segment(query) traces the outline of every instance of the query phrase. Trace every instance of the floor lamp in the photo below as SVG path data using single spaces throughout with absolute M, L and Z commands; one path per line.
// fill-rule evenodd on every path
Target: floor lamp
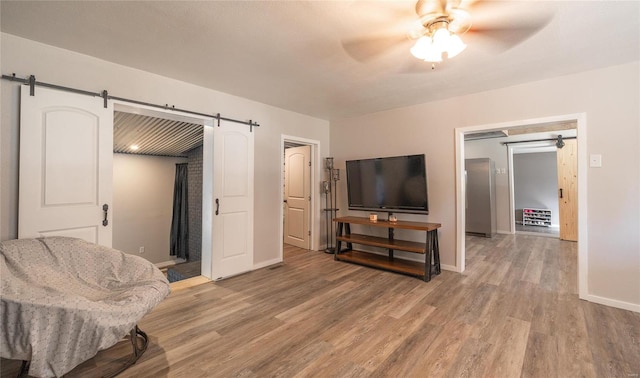
M 326 221 L 326 246 L 325 253 L 334 253 L 334 235 L 335 237 L 333 220 L 337 215 L 338 208 L 337 207 L 337 181 L 339 180 L 340 170 L 334 168 L 333 158 L 328 156 L 325 160 L 325 169 L 327 173 L 327 181 L 323 181 L 323 189 L 325 193 L 325 202 L 326 208 L 324 209 Z

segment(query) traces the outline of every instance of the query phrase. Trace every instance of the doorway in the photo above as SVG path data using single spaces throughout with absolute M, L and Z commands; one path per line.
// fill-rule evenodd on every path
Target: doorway
M 253 269 L 253 252 L 254 136 L 251 123 L 219 117 L 214 128 L 214 118 L 186 111 L 158 109 L 162 106 L 143 104 L 134 100 L 107 100 L 67 90 L 40 88 L 38 96 L 32 96 L 22 87 L 21 93 L 20 184 L 19 237 L 35 237 L 49 235 L 76 236 L 108 247 L 112 246 L 113 112 L 118 110 L 134 114 L 145 114 L 178 121 L 185 119 L 204 127 L 203 151 L 202 250 L 201 274 L 210 279 L 218 279 L 242 273 Z M 43 140 L 52 148 L 46 149 L 47 160 L 43 160 Z M 248 124 L 249 128 L 237 127 L 235 123 Z M 52 211 L 42 206 L 59 205 Z M 54 108 L 55 116 L 44 117 Z M 47 201 L 44 205 L 40 198 L 44 193 Z
M 559 237 L 558 182 L 557 157 L 556 147 L 540 147 L 536 148 L 526 147 L 522 148 L 514 147 L 509 147 L 512 158 L 511 174 L 513 185 L 510 189 L 513 193 L 515 230 L 516 233 L 536 235 L 540 236 Z
M 283 222 L 284 232 L 284 243 L 293 246 L 304 249 L 310 249 L 310 233 L 311 176 L 310 172 L 311 164 L 311 146 L 307 145 L 300 145 L 289 142 L 285 142 L 284 185 L 284 193 L 283 208 L 284 218 Z
M 202 182 L 198 183 L 202 191 L 202 200 L 199 217 L 201 221 L 201 250 L 200 275 L 215 280 L 229 277 L 249 271 L 255 268 L 253 264 L 254 184 L 254 134 L 251 128 L 236 125 L 237 121 L 223 119 L 217 120 L 214 128 L 214 119 L 171 110 L 163 111 L 143 105 L 133 106 L 126 102 L 114 101 L 114 108 L 128 113 L 148 115 L 178 122 L 187 122 L 202 126 L 202 156 L 201 160 Z
M 155 115 L 137 114 L 114 110 L 113 208 L 113 248 L 145 258 L 167 272 L 168 281 L 173 282 L 197 276 L 201 274 L 202 240 L 202 185 L 203 125 L 187 120 L 174 120 L 165 118 L 162 114 Z M 175 196 L 177 184 L 184 194 L 178 203 Z M 179 243 L 174 243 L 178 238 L 185 238 Z M 184 211 L 179 211 L 178 205 L 182 205 Z M 184 174 L 178 174 L 182 169 Z
M 319 233 L 315 231 L 320 228 L 321 217 L 317 214 L 320 207 L 320 190 L 318 186 L 319 180 L 318 176 L 321 172 L 319 160 L 320 141 L 286 135 L 281 135 L 281 178 L 282 188 L 281 192 L 280 241 L 281 245 L 280 252 L 280 261 L 284 261 L 284 249 L 299 248 L 303 250 L 319 250 Z
M 578 290 L 580 298 L 585 298 L 587 293 L 587 267 L 587 233 L 586 214 L 587 210 L 586 201 L 587 196 L 586 177 L 587 173 L 586 164 L 586 117 L 584 113 L 517 121 L 460 128 L 455 129 L 456 158 L 456 270 L 462 273 L 465 269 L 465 204 L 464 167 L 465 149 L 464 140 L 465 134 L 506 130 L 518 130 L 523 131 L 535 127 L 541 127 L 561 123 L 575 123 L 578 137 L 576 146 L 577 166 L 577 200 L 581 215 L 577 220 L 578 238 Z M 515 218 L 515 214 L 512 210 L 509 216 Z M 515 224 L 514 219 L 510 222 Z
M 510 208 L 514 216 L 511 221 L 511 232 L 532 233 L 539 235 L 548 235 L 569 241 L 578 241 L 577 170 L 577 135 L 575 122 L 556 125 L 557 131 L 522 135 L 527 139 L 516 139 L 510 142 L 506 142 L 508 155 L 509 188 Z
M 201 275 L 202 241 L 203 124 L 191 119 L 172 119 L 160 112 L 146 112 L 119 106 L 114 110 L 113 211 L 113 248 L 145 258 L 164 270 L 170 282 L 174 282 Z M 176 185 L 184 192 L 180 202 L 176 202 Z M 185 238 L 181 243 L 174 243 L 178 237 Z M 184 210 L 178 211 L 180 204 Z

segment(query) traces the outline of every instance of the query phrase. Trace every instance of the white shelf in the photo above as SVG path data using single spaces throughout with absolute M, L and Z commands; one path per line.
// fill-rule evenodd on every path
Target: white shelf
M 551 210 L 547 209 L 523 208 L 523 226 L 534 226 L 551 227 Z

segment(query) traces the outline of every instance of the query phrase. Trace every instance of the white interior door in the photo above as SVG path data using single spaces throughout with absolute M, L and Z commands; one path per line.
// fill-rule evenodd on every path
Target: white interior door
M 113 109 L 110 103 L 106 109 L 101 98 L 37 87 L 34 96 L 30 96 L 28 88 L 23 86 L 21 92 L 19 203 L 18 238 L 61 235 L 76 237 L 110 247 L 112 242 L 111 208 L 104 212 L 103 207 L 112 205 Z
M 214 127 L 213 144 L 213 199 L 213 238 L 212 275 L 214 279 L 227 277 L 251 270 L 253 265 L 253 218 L 254 170 L 254 136 L 248 127 L 223 122 L 219 127 Z
M 302 146 L 285 149 L 285 171 L 284 196 L 285 200 L 284 219 L 284 242 L 305 249 L 309 249 L 310 233 L 309 219 L 311 195 L 310 181 L 311 146 Z

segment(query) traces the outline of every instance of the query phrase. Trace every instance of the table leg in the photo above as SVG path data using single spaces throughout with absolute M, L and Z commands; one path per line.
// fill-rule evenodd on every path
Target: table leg
M 427 231 L 426 243 L 425 260 L 425 270 L 424 281 L 428 283 L 431 279 L 431 272 L 432 250 L 432 235 L 430 231 Z
M 334 260 L 337 260 L 337 254 L 340 252 L 341 248 L 341 240 L 339 240 L 339 237 L 342 236 L 343 229 L 343 225 L 342 221 L 337 223 L 336 232 L 336 244 L 334 250 Z
M 439 274 L 441 273 L 441 269 L 439 253 L 439 245 L 437 229 L 432 232 L 434 233 L 433 237 L 434 249 L 433 253 L 434 253 L 435 274 Z

